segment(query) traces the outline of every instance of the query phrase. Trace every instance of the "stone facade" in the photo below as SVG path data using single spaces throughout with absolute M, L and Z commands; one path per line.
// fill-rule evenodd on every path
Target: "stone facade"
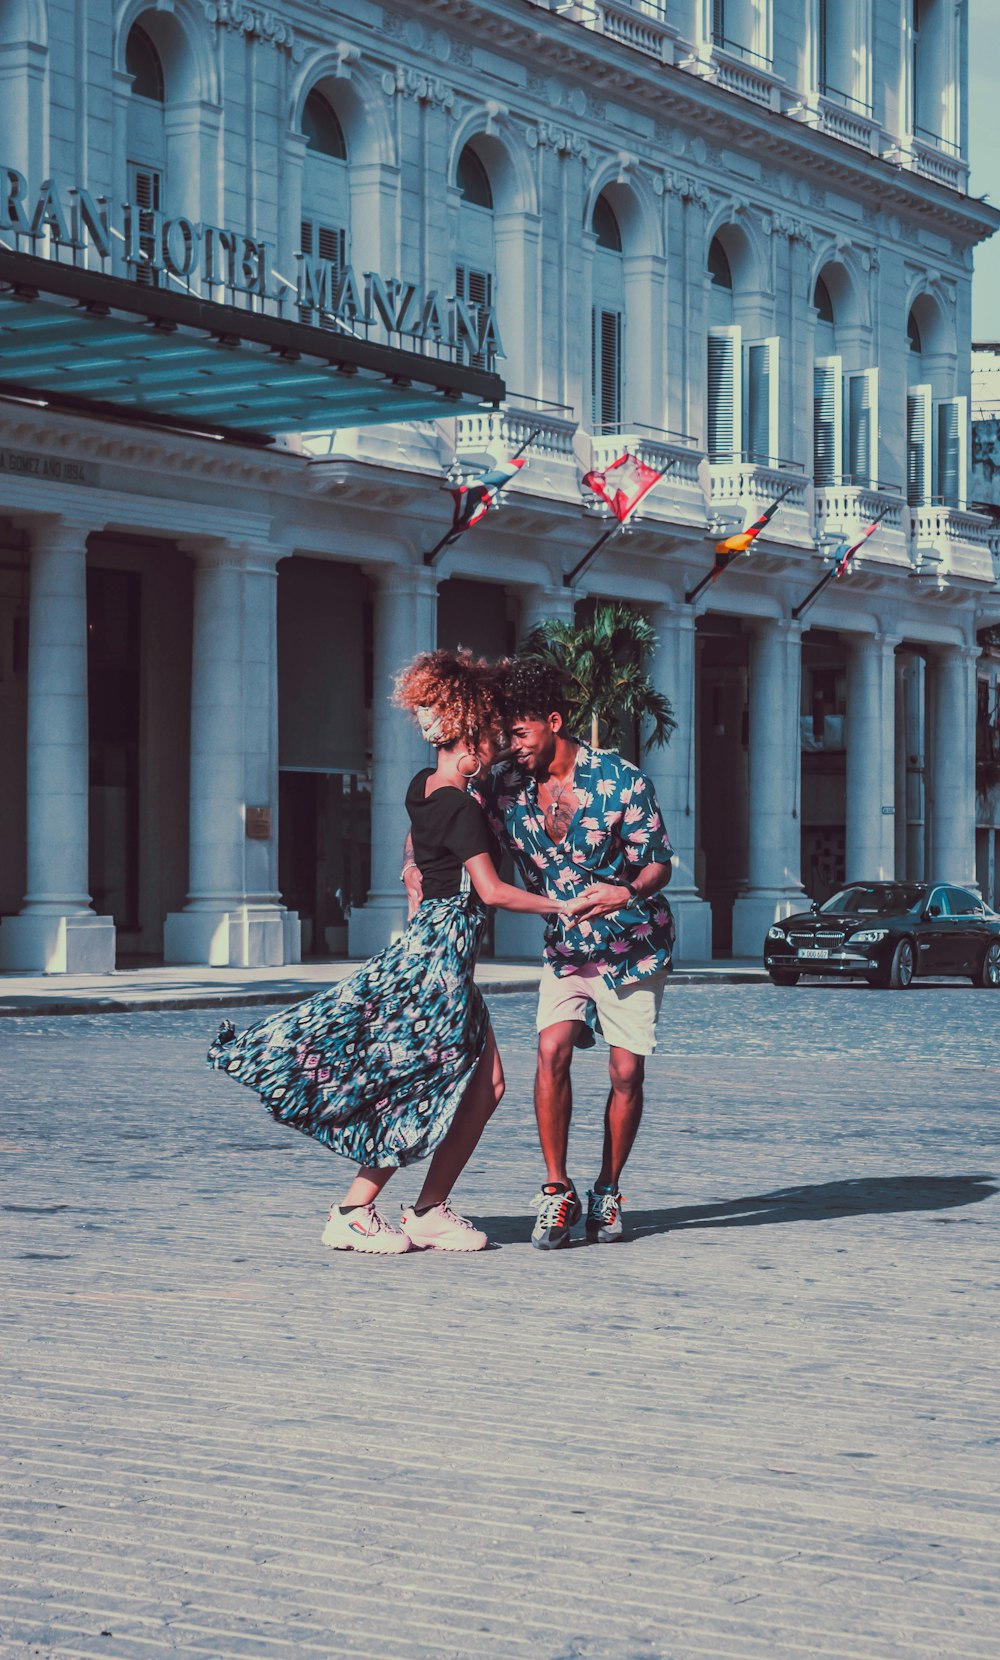
M 426 422 L 287 436 L 266 453 L 191 433 L 156 435 L 97 415 L 0 401 L 0 722 L 7 787 L 0 793 L 0 964 L 59 971 L 136 955 L 228 964 L 294 960 L 301 913 L 311 947 L 369 952 L 403 923 L 398 867 L 404 785 L 423 752 L 388 700 L 393 669 L 434 640 L 503 652 L 531 622 L 610 595 L 649 607 L 661 639 L 654 669 L 681 722 L 671 746 L 649 757 L 679 858 L 673 886 L 683 958 L 757 953 L 766 925 L 848 875 L 975 879 L 975 688 L 980 630 L 999 619 L 991 521 L 967 506 L 972 249 L 997 226 L 997 214 L 965 193 L 966 7 L 941 0 L 907 3 L 594 0 L 580 6 L 497 0 L 338 5 L 20 0 L 0 17 L 0 162 L 24 176 L 30 201 L 48 176 L 198 227 L 240 227 L 268 245 L 274 295 L 291 293 L 301 252 L 495 306 L 508 398 L 503 409 Z M 624 534 L 569 589 L 563 579 L 601 528 L 584 510 L 580 474 L 628 449 L 668 472 Z M 525 442 L 528 464 L 498 510 L 427 568 L 423 559 L 449 522 L 441 483 Z M 720 530 L 741 526 L 783 492 L 784 503 L 749 557 L 690 603 Z M 850 574 L 800 610 L 838 546 L 884 515 Z M 533 949 L 531 928 L 498 916 L 496 950 Z M 57 248 L 43 218 L 33 251 L 100 264 L 95 252 Z M 190 285 L 218 299 L 203 264 Z M 107 268 L 126 272 L 118 241 Z

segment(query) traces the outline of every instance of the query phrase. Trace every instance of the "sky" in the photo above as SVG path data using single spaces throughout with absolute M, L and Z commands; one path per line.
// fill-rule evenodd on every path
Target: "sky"
M 992 205 L 1000 209 L 1000 61 L 1000 5 L 997 0 L 969 0 L 969 156 L 971 167 L 970 192 L 978 196 L 987 195 Z M 993 239 L 976 249 L 973 294 L 973 341 L 1000 341 L 1000 234 L 999 230 Z

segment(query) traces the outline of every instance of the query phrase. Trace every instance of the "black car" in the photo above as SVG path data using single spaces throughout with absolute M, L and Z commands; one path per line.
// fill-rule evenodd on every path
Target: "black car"
M 764 964 L 774 985 L 794 986 L 803 974 L 863 978 L 875 986 L 905 989 L 917 975 L 968 977 L 978 986 L 1000 988 L 1000 915 L 968 890 L 945 884 L 878 882 L 850 884 L 836 892 L 826 902 L 771 926 L 764 944 Z

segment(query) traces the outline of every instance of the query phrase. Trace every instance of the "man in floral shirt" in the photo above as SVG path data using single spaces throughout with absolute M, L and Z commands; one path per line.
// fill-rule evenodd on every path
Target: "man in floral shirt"
M 614 752 L 598 750 L 570 736 L 565 721 L 564 684 L 558 669 L 527 656 L 509 664 L 504 688 L 510 716 L 513 760 L 495 769 L 482 795 L 491 823 L 530 891 L 566 897 L 589 889 L 592 904 L 585 913 L 547 926 L 537 1019 L 539 1039 L 534 1108 L 548 1177 L 535 1201 L 538 1214 L 531 1241 L 542 1250 L 566 1245 L 583 1208 L 565 1167 L 572 1106 L 570 1067 L 574 1048 L 588 1043 L 596 1027 L 610 1046 L 610 1080 L 601 1171 L 588 1197 L 587 1235 L 607 1243 L 622 1237 L 620 1175 L 638 1130 L 642 1112 L 645 1057 L 655 1050 L 655 1029 L 674 940 L 673 917 L 661 891 L 670 880 L 672 851 L 648 776 Z

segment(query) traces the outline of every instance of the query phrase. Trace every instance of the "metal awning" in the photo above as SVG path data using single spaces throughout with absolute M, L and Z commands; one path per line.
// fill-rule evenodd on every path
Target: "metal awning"
M 500 376 L 434 356 L 205 299 L 189 293 L 146 287 L 124 279 L 0 248 L 0 395 L 38 400 L 60 407 L 268 443 L 281 433 L 436 418 L 502 400 L 506 391 Z

